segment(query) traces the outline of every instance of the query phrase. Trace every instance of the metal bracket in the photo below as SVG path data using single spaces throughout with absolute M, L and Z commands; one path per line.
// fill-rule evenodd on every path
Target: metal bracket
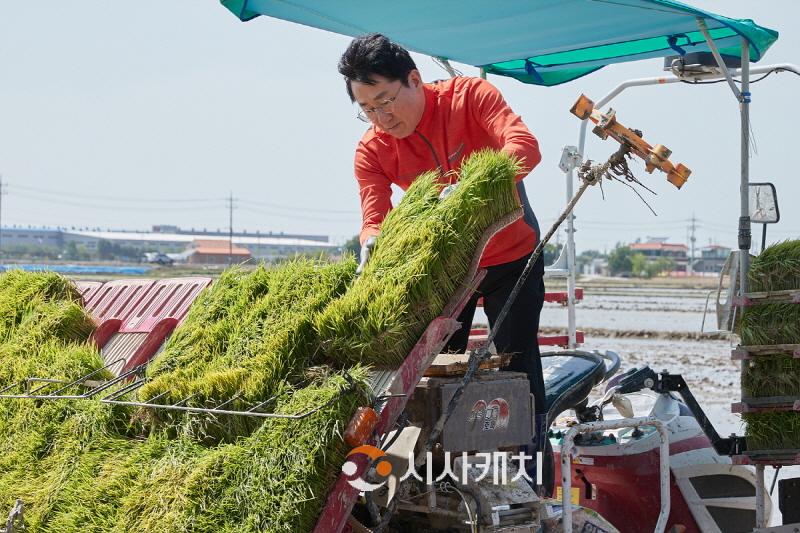
M 582 156 L 578 150 L 578 148 L 574 146 L 565 146 L 562 151 L 561 159 L 559 163 L 559 167 L 565 174 L 570 172 L 582 163 Z
M 689 389 L 688 385 L 680 374 L 671 374 L 665 370 L 658 374 L 648 367 L 631 370 L 619 383 L 618 392 L 625 394 L 639 391 L 646 387 L 659 394 L 677 392 L 682 398 L 685 404 L 697 421 L 703 431 L 709 439 L 716 452 L 720 455 L 727 456 L 738 455 L 746 451 L 746 439 L 740 436 L 732 435 L 726 438 L 720 437 L 713 425 Z
M 9 513 L 5 526 L 6 527 L 0 528 L 0 533 L 24 533 L 27 529 L 24 522 L 23 513 L 24 504 L 21 499 L 17 499 L 14 506 Z

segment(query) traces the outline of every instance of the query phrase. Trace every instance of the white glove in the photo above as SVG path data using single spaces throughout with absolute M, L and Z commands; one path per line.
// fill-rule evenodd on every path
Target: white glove
M 370 236 L 364 243 L 361 247 L 360 254 L 360 263 L 357 268 L 356 275 L 360 275 L 365 267 L 369 259 L 376 242 L 377 238 L 376 236 Z
M 448 185 L 442 189 L 438 198 L 440 202 L 441 201 L 443 200 L 453 192 L 456 188 L 458 184 L 459 183 L 454 183 Z

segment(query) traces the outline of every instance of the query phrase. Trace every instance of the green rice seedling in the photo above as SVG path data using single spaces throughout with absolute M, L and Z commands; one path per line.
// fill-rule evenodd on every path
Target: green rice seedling
M 742 313 L 741 326 L 742 345 L 800 344 L 800 305 L 788 303 L 771 303 L 745 307 Z
M 800 360 L 784 355 L 771 355 L 767 356 L 761 356 L 747 361 L 747 363 L 742 369 L 741 377 L 742 393 L 744 397 L 796 396 L 800 396 Z
M 226 350 L 227 342 L 236 323 L 250 306 L 253 301 L 268 291 L 267 276 L 265 268 L 262 266 L 249 273 L 237 267 L 226 270 L 209 288 L 205 289 L 191 307 L 185 320 L 169 339 L 162 353 L 149 365 L 148 374 L 153 377 L 163 373 L 167 373 L 177 368 L 184 368 L 213 360 L 218 355 Z
M 343 430 L 358 406 L 366 402 L 364 383 L 367 375 L 364 369 L 354 368 L 348 372 L 355 384 L 355 390 L 340 372 L 284 395 L 278 406 L 277 413 L 295 414 L 323 406 L 320 410 L 301 420 L 275 419 L 269 420 L 250 436 L 232 445 L 222 445 L 205 457 L 187 480 L 187 500 L 195 503 L 195 508 L 187 511 L 193 518 L 193 527 L 198 531 L 285 532 L 312 531 L 330 487 L 338 475 L 348 449 L 342 438 Z
M 787 240 L 768 247 L 752 261 L 748 273 L 749 290 L 753 292 L 761 292 L 800 289 L 800 240 Z
M 3 429 L 11 437 L 3 442 L 0 457 L 0 506 L 7 510 L 17 498 L 22 498 L 26 505 L 26 517 L 30 526 L 46 531 L 61 530 L 45 527 L 53 517 L 74 507 L 70 500 L 71 491 L 81 490 L 78 486 L 84 484 L 90 487 L 99 482 L 93 473 L 102 457 L 122 448 L 129 441 L 119 434 L 125 432 L 127 412 L 121 416 L 113 407 L 94 401 L 71 401 L 61 400 L 43 402 L 38 405 L 32 402 L 19 402 L 19 407 Z M 130 453 L 129 447 L 124 449 L 124 454 Z
M 224 354 L 238 322 L 254 300 L 266 293 L 268 289 L 266 270 L 262 266 L 249 273 L 237 267 L 226 270 L 218 280 L 203 292 L 191 308 L 185 320 L 171 336 L 162 352 L 149 366 L 147 371 L 150 381 L 139 392 L 139 399 L 147 400 L 170 390 L 172 382 L 176 380 L 186 381 L 202 374 L 209 363 Z
M 317 319 L 316 326 L 325 356 L 341 365 L 360 362 L 380 366 L 395 366 L 404 359 L 430 322 L 442 312 L 447 302 L 463 282 L 483 233 L 490 225 L 520 206 L 513 181 L 519 166 L 510 156 L 488 150 L 473 154 L 463 163 L 457 188 L 442 200 L 438 200 L 442 185 L 440 177 L 433 173 L 423 174 L 411 185 L 402 201 L 386 218 L 372 256 L 364 271 L 345 295 L 331 303 Z
M 11 270 L 0 275 L 0 340 L 5 339 L 18 325 L 23 316 L 34 306 L 39 302 L 81 302 L 81 297 L 74 284 L 64 277 L 54 273 L 31 273 L 18 270 Z
M 157 400 L 166 405 L 184 400 L 184 406 L 211 407 L 234 398 L 225 408 L 229 410 L 245 410 L 276 395 L 309 365 L 318 343 L 313 326 L 313 316 L 331 300 L 344 292 L 354 274 L 356 263 L 350 257 L 338 263 L 324 264 L 314 260 L 300 259 L 287 262 L 273 269 L 259 272 L 264 289 L 238 316 L 231 315 L 225 329 L 215 330 L 220 336 L 214 341 L 219 348 L 210 361 L 189 361 L 166 373 L 162 365 L 154 380 L 141 389 L 139 398 L 144 400 L 163 393 Z M 182 426 L 176 432 L 202 438 L 211 443 L 248 434 L 261 422 L 257 419 L 234 416 L 185 414 L 163 410 L 152 413 L 157 423 L 169 426 Z
M 791 411 L 780 412 L 744 413 L 742 417 L 745 423 L 745 432 L 748 450 L 752 451 L 763 450 L 800 450 L 800 413 Z
M 278 402 L 277 413 L 295 414 L 321 407 L 318 411 L 301 420 L 269 419 L 252 434 L 237 441 L 208 448 L 186 438 L 167 439 L 155 434 L 131 452 L 137 459 L 119 458 L 116 470 L 100 466 L 112 476 L 112 481 L 102 481 L 117 507 L 114 526 L 106 531 L 153 533 L 165 531 L 202 533 L 231 532 L 284 532 L 309 531 L 313 528 L 330 487 L 338 475 L 348 449 L 342 439 L 344 428 L 358 406 L 366 402 L 365 384 L 366 369 L 353 368 L 346 379 L 343 373 L 319 372 L 306 387 L 284 392 Z M 100 512 L 90 508 L 67 514 L 53 513 L 49 525 L 59 524 L 61 531 L 85 531 L 80 528 L 93 523 L 109 524 L 112 506 L 100 498 Z M 102 492 L 100 488 L 80 484 L 81 490 L 64 498 L 72 502 L 84 497 L 92 508 Z M 88 527 L 86 531 L 104 531 Z

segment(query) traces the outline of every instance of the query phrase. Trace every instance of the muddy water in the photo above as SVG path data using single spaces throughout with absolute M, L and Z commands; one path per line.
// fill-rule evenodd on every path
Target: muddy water
M 616 330 L 673 331 L 693 332 L 699 331 L 702 323 L 706 296 L 703 292 L 691 290 L 680 291 L 670 290 L 615 289 L 606 291 L 596 290 L 586 294 L 585 299 L 576 305 L 576 323 L 579 328 L 598 328 Z M 541 322 L 542 327 L 557 327 L 567 324 L 567 310 L 563 305 L 547 303 L 542 311 Z M 715 329 L 713 325 L 713 314 L 706 318 L 708 325 L 705 329 Z
M 604 336 L 588 335 L 583 349 L 615 350 L 622 358 L 622 369 L 647 365 L 657 371 L 666 370 L 683 376 L 697 400 L 720 435 L 743 434 L 744 430 L 740 415 L 731 413 L 731 404 L 740 399 L 740 378 L 739 363 L 731 360 L 730 353 L 733 346 L 730 341 L 699 338 L 686 341 L 681 338 L 700 332 L 707 291 L 688 290 L 618 289 L 610 290 L 594 290 L 576 307 L 576 322 L 579 330 L 603 330 Z M 559 304 L 545 304 L 541 317 L 541 328 L 567 328 L 567 309 Z M 800 466 L 781 468 L 777 479 L 800 477 Z M 773 497 L 773 525 L 780 524 L 776 485 Z M 705 331 L 716 329 L 712 300 L 706 322 Z M 774 471 L 768 467 L 765 478 L 768 490 L 773 479 Z M 485 315 L 479 310 L 476 314 L 476 322 L 486 322 Z

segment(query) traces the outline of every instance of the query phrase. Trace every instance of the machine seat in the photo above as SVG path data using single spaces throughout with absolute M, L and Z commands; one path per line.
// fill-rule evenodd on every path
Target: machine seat
M 606 367 L 605 360 L 598 354 L 582 351 L 573 350 L 546 353 L 541 353 L 541 358 L 544 378 L 548 418 L 548 422 L 552 422 L 560 413 L 579 404 L 588 397 L 593 387 L 602 382 L 606 373 Z

